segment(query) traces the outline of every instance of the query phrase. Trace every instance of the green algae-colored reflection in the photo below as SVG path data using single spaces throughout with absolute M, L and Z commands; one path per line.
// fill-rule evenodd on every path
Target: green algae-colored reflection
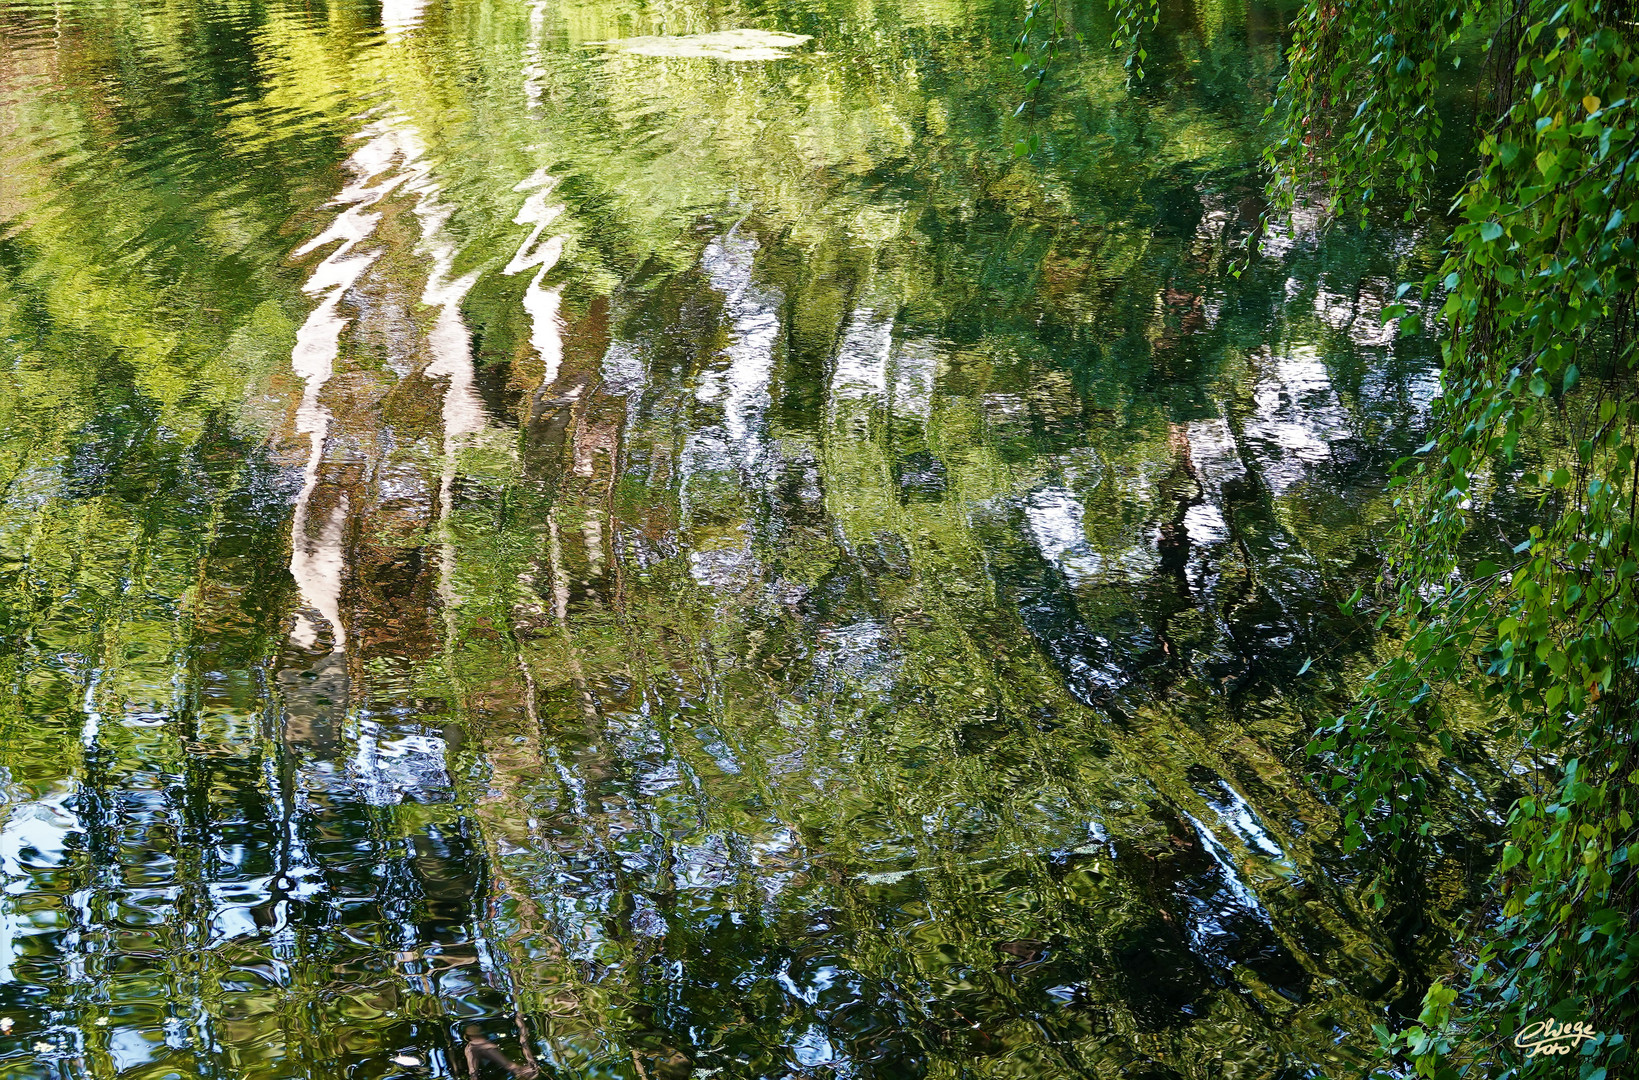
M 1450 919 L 1464 911 L 1499 780 L 1480 755 L 1452 778 L 1443 874 L 1371 910 L 1301 746 L 1383 647 L 1336 604 L 1374 574 L 1386 465 L 1410 449 L 1435 382 L 1430 356 L 1378 329 L 1383 292 L 1430 254 L 1412 231 L 1320 236 L 1303 217 L 1272 227 L 1262 259 L 1237 280 L 1225 265 L 1259 219 L 1256 125 L 1281 49 L 1282 10 L 1203 2 L 1168 9 L 1142 87 L 1098 49 L 1067 53 L 1042 99 L 1038 161 L 1013 161 L 1015 5 L 778 0 L 769 6 L 486 0 L 0 4 L 0 677 L 0 1076 L 45 1078 L 522 1077 L 1305 1077 L 1358 1071 L 1375 1023 L 1420 995 Z M 1090 41 L 1108 36 L 1099 0 L 1065 12 Z M 608 40 L 688 36 L 689 47 L 610 48 Z

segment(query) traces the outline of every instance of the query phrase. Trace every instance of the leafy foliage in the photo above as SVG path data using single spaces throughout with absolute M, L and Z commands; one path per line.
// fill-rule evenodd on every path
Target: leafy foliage
M 1531 1019 L 1592 1019 L 1603 1035 L 1582 1050 L 1581 1076 L 1604 1077 L 1628 1056 L 1620 1031 L 1633 1031 L 1639 938 L 1635 925 L 1634 815 L 1639 812 L 1639 618 L 1635 448 L 1639 411 L 1632 323 L 1636 280 L 1634 167 L 1639 161 L 1633 4 L 1588 0 L 1494 4 L 1469 2 L 1357 3 L 1311 0 L 1297 19 L 1270 158 L 1276 200 L 1289 207 L 1313 187 L 1333 213 L 1361 213 L 1393 191 L 1413 218 L 1430 197 L 1444 117 L 1439 98 L 1457 82 L 1463 41 L 1481 37 L 1488 68 L 1472 140 L 1478 164 L 1454 203 L 1444 266 L 1383 312 L 1413 334 L 1426 314 L 1441 339 L 1443 374 L 1432 438 L 1393 478 L 1401 519 L 1387 576 L 1393 603 L 1380 620 L 1404 619 L 1405 648 L 1371 677 L 1354 708 L 1317 736 L 1310 749 L 1340 766 L 1351 848 L 1364 846 L 1407 866 L 1430 829 L 1423 815 L 1436 771 L 1424 752 L 1430 731 L 1449 754 L 1451 713 L 1464 694 L 1478 694 L 1497 737 L 1539 765 L 1538 780 L 1512 807 L 1498 871 L 1500 914 L 1473 955 L 1465 993 L 1435 984 L 1419 1024 L 1390 1041 L 1430 1077 L 1480 1074 L 1498 1059 L 1531 1074 L 1557 1065 L 1541 1055 L 1523 1060 L 1508 1040 Z M 1494 551 L 1475 526 L 1508 497 L 1523 507 Z
M 1066 33 L 1066 25 L 1044 0 L 1032 0 L 1012 56 L 1014 65 L 1026 80 L 1023 89 L 1025 98 L 1015 110 L 1014 117 L 1022 117 L 1028 112 L 1033 120 L 1037 111 L 1042 84 L 1057 57 L 1059 45 Z M 1040 134 L 1033 129 L 1013 144 L 1013 156 L 1020 159 L 1040 150 Z M 1084 39 L 1078 32 L 1075 36 L 1078 43 Z
M 1308 3 L 1300 10 L 1291 27 L 1290 67 L 1280 97 L 1269 112 L 1282 120 L 1266 154 L 1273 170 L 1272 190 L 1278 202 L 1291 204 L 1300 182 L 1320 179 L 1328 189 L 1328 208 L 1335 213 L 1349 207 L 1362 213 L 1386 187 L 1413 200 L 1404 217 L 1411 221 L 1433 176 L 1443 125 L 1437 97 L 1445 61 L 1451 64 L 1447 77 L 1461 64 L 1453 49 L 1484 12 L 1479 2 L 1418 2 L 1403 4 Z
M 1123 55 L 1129 84 L 1142 79 L 1148 54 L 1141 41 L 1141 36 L 1146 26 L 1152 29 L 1158 25 L 1160 12 L 1159 0 L 1141 0 L 1129 3 L 1124 0 L 1109 0 L 1109 5 L 1116 22 L 1111 35 L 1111 48 Z
M 1025 97 L 1014 112 L 1019 117 L 1035 114 L 1043 81 L 1057 58 L 1059 45 L 1067 36 L 1067 23 L 1046 0 L 1030 0 L 1012 58 L 1015 66 L 1026 81 L 1023 90 Z M 1160 13 L 1159 0 L 1108 0 L 1109 11 L 1114 21 L 1109 46 L 1122 56 L 1129 86 L 1142 79 L 1149 54 L 1142 41 L 1146 29 L 1153 30 L 1159 25 Z M 1032 132 L 1014 144 L 1014 157 L 1026 157 L 1040 149 L 1039 135 Z M 1085 34 L 1074 32 L 1075 43 L 1085 43 Z

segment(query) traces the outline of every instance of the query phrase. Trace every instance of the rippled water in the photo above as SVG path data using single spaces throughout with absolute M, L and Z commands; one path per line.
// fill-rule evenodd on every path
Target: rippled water
M 1383 334 L 1375 311 L 1432 242 L 1408 230 L 1318 236 L 1312 216 L 1276 223 L 1246 275 L 1224 272 L 1260 215 L 1257 123 L 1278 64 L 1284 11 L 1214 2 L 1168 7 L 1141 87 L 1099 46 L 1067 52 L 1041 101 L 1039 161 L 1013 161 L 1017 4 L 784 0 L 741 6 L 596 0 L 0 2 L 0 678 L 0 1075 L 7 1077 L 968 1077 L 1303 1077 L 1357 1072 L 1376 1024 L 1417 997 L 1476 881 L 1500 779 L 1459 741 L 1438 874 L 1372 909 L 1301 747 L 1384 646 L 1337 602 L 1376 574 L 1386 466 L 1413 446 L 1436 381 L 1427 347 Z M 740 28 L 810 36 L 690 47 L 598 44 Z M 1092 42 L 1109 32 L 1097 1 L 1065 11 Z

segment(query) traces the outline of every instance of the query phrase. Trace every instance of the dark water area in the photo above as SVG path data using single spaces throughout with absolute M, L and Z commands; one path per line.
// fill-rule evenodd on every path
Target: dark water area
M 1438 243 L 1412 227 L 1322 231 L 1313 211 L 1276 219 L 1244 275 L 1227 272 L 1262 215 L 1259 122 L 1280 68 L 1284 8 L 1167 4 L 1139 86 L 1099 44 L 1066 50 L 1041 95 L 1036 158 L 1015 161 L 1019 4 L 452 0 L 1 3 L 0 12 L 0 1075 L 7 1078 L 588 1077 L 630 1078 L 1339 1077 L 1359 1074 L 1382 1024 L 1417 1000 L 1475 899 L 1508 786 L 1474 735 L 1456 742 L 1431 875 L 1392 884 L 1380 911 L 1303 745 L 1393 643 L 1338 603 L 1374 580 L 1393 514 L 1384 476 L 1416 444 L 1438 382 L 1431 346 L 1384 332 L 1376 311 Z M 1110 32 L 1102 3 L 1064 9 L 1092 43 Z M 685 41 L 738 27 L 809 36 Z

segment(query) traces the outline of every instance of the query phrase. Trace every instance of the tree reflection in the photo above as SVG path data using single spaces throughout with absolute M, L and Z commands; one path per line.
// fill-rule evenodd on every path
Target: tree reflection
M 1380 470 L 1413 442 L 1429 360 L 1361 336 L 1338 283 L 1389 274 L 1387 244 L 1342 236 L 1225 280 L 1225 251 L 1257 221 L 1249 121 L 1277 54 L 1262 11 L 1181 9 L 1157 63 L 1175 76 L 1165 101 L 1130 98 L 1118 63 L 1095 53 L 1063 64 L 1040 168 L 1005 157 L 1013 11 L 948 5 L 792 4 L 765 17 L 817 39 L 812 54 L 749 64 L 604 52 L 586 42 L 758 23 L 762 11 L 537 4 L 246 9 L 200 4 L 19 9 L 4 24 L 5 153 L 17 166 L 0 253 L 0 321 L 18 353 L 3 374 L 2 623 L 1 1005 L 18 1023 L 6 1067 L 109 1076 L 462 1075 L 1184 1075 L 1348 1068 L 1383 1006 L 1423 978 L 1405 942 L 1359 904 L 1324 792 L 1291 770 L 1310 717 L 1370 664 L 1371 630 L 1334 607 L 1371 573 Z M 1499 780 L 1480 766 L 1477 792 L 1452 795 L 1452 857 L 1488 835 L 1471 817 Z M 1419 933 L 1437 938 L 1461 888 Z M 1295 680 L 1310 656 L 1324 689 Z

